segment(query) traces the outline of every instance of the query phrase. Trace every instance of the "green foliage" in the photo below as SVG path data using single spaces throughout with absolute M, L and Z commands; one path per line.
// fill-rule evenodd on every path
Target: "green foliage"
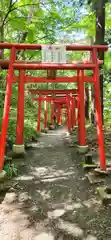
M 111 80 L 109 84 L 108 82 L 105 86 L 104 99 L 104 115 L 105 123 L 110 124 L 111 127 Z
M 96 21 L 94 7 L 92 10 L 92 5 L 88 5 L 95 1 L 81 0 L 74 0 L 70 1 L 64 0 L 49 0 L 45 1 L 33 0 L 16 0 L 18 1 L 0 0 L 0 41 L 11 42 L 38 43 L 42 44 L 44 43 L 51 44 L 59 42 L 68 43 L 73 43 L 78 38 L 85 38 L 86 43 L 90 41 L 94 41 L 95 35 L 95 23 Z M 33 103 L 29 96 L 26 93 L 25 100 L 25 130 L 24 137 L 26 142 L 32 138 L 32 136 L 37 137 L 36 129 L 37 121 L 37 103 Z M 105 57 L 105 62 L 104 77 L 105 87 L 104 85 L 105 93 L 105 119 L 110 118 L 110 103 L 106 100 L 111 98 L 109 91 L 107 91 L 109 87 L 111 76 L 111 53 L 109 50 Z M 11 104 L 10 121 L 9 120 L 8 137 L 13 143 L 15 142 L 17 111 L 17 93 L 18 89 L 16 83 L 13 87 L 13 92 Z M 106 5 L 106 41 L 111 45 L 111 39 L 110 35 L 111 27 L 111 3 L 108 2 Z M 43 89 L 53 89 L 54 87 L 57 89 L 62 89 L 73 88 L 75 85 L 71 83 L 69 84 L 60 84 L 56 83 L 55 85 L 49 84 L 43 83 L 45 84 L 33 84 L 32 88 L 33 87 Z M 26 51 L 18 54 L 18 59 L 41 60 L 41 55 L 40 51 Z M 5 84 L 6 71 L 3 71 L 1 77 L 4 80 L 0 82 L 0 127 L 3 111 Z M 81 60 L 83 57 L 83 52 L 75 53 L 71 53 L 69 52 L 67 57 L 69 61 L 76 60 Z M 58 71 L 58 76 L 71 76 L 76 73 L 73 71 Z M 45 76 L 47 72 L 43 71 L 28 71 L 28 74 L 32 74 L 34 76 Z M 9 60 L 9 50 L 4 50 L 4 57 Z M 43 115 L 42 113 L 41 128 L 43 124 Z M 91 71 L 87 71 L 88 75 L 91 75 Z M 48 118 L 50 122 L 50 110 Z M 81 37 L 81 32 L 84 35 Z
M 14 164 L 10 163 L 6 163 L 4 166 L 4 170 L 5 170 L 9 179 L 10 179 L 15 176 L 17 176 L 18 171 Z
M 32 101 L 29 96 L 30 95 L 26 95 L 25 98 L 25 110 L 24 127 L 25 125 L 24 136 L 25 142 L 31 141 L 32 137 L 33 137 L 36 139 L 39 135 L 40 134 L 36 132 L 37 118 L 37 105 L 34 105 Z M 12 95 L 11 106 L 9 122 L 8 130 L 8 134 L 7 136 L 9 140 L 13 143 L 15 143 L 16 131 L 17 112 L 17 106 L 18 88 L 16 84 L 14 86 L 13 84 Z M 5 101 L 1 101 L 0 116 L 0 127 L 2 122 L 3 108 L 3 102 Z M 3 87 L 2 85 L 2 90 L 0 93 L 0 97 L 4 99 L 3 92 L 4 94 Z M 5 91 L 5 87 L 4 85 L 4 89 Z

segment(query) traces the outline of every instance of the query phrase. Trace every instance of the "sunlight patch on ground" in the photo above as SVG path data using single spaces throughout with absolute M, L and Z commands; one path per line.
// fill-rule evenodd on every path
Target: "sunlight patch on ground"
M 49 211 L 48 214 L 48 218 L 51 219 L 55 219 L 60 217 L 65 214 L 65 210 L 63 209 L 56 209 L 52 211 Z
M 19 203 L 23 203 L 28 201 L 32 199 L 31 198 L 28 193 L 29 192 L 22 192 L 21 194 L 20 192 L 18 199 Z
M 32 167 L 30 168 L 32 172 L 33 175 L 35 171 L 35 175 L 37 175 L 39 177 L 41 177 L 48 174 L 49 170 L 47 167 Z
M 51 206 L 52 209 L 64 209 L 66 211 L 71 211 L 79 209 L 83 207 L 83 205 L 79 202 L 73 202 L 75 201 L 71 199 L 70 201 L 69 196 L 70 195 L 67 195 L 67 200 L 65 202 L 59 203 L 61 202 L 55 203 L 54 202 Z
M 87 237 L 82 240 L 97 240 L 97 238 L 91 235 L 88 235 Z
M 51 190 L 47 191 L 47 190 L 40 191 L 42 190 L 37 190 L 37 194 L 38 193 L 42 196 L 43 200 L 45 200 L 50 199 L 51 195 Z
M 33 171 L 34 169 L 38 177 L 46 178 L 47 177 L 51 178 L 54 177 L 58 177 L 61 176 L 59 177 L 64 176 L 73 175 L 74 173 L 74 171 L 70 171 L 66 172 L 62 170 L 58 170 L 53 167 L 36 167 L 32 169 Z
M 64 179 L 65 180 L 69 178 L 69 177 L 74 175 L 74 171 L 71 171 L 65 172 L 62 170 L 58 170 L 52 167 L 51 168 L 43 167 L 36 167 L 38 168 L 34 168 L 32 171 L 32 175 L 34 175 L 38 177 L 39 179 L 40 177 L 41 182 L 52 182 L 58 180 Z
M 78 211 L 75 211 L 76 210 L 83 207 L 82 204 L 78 203 L 74 203 L 70 204 L 65 203 L 65 205 L 64 203 L 61 209 L 58 203 L 58 209 L 56 208 L 55 210 L 51 211 L 48 212 L 48 218 L 53 219 L 59 218 L 60 217 L 64 215 L 67 211 L 72 211 L 70 212 L 74 211 L 72 214 L 74 214 Z
M 78 209 L 83 207 L 81 203 L 74 203 L 70 204 L 66 204 L 65 206 L 65 210 L 69 211 L 73 211 L 74 209 Z
M 83 201 L 83 203 L 86 207 L 91 208 L 92 207 L 93 209 L 93 206 L 96 210 L 97 209 L 100 207 L 101 203 L 101 201 L 99 201 L 95 198 L 90 198 L 92 199 L 89 199 L 85 201 Z
M 47 136 L 59 136 L 57 135 L 61 136 L 61 133 L 47 133 Z M 45 134 L 44 133 L 44 135 L 45 135 Z
M 67 180 L 69 178 L 67 177 L 63 176 L 65 177 L 61 176 L 63 177 L 55 177 L 51 178 L 47 179 L 49 178 L 43 179 L 41 179 L 41 182 L 52 182 L 60 180 Z
M 54 236 L 50 233 L 44 233 L 46 232 L 42 233 L 35 237 L 34 240 L 54 240 L 55 239 Z
M 15 178 L 15 180 L 19 180 L 23 181 L 30 180 L 34 180 L 34 176 L 24 175 L 20 176 L 19 176 Z
M 36 143 L 32 143 L 32 147 L 35 148 L 44 148 L 44 142 L 40 142 Z
M 60 177 L 69 176 L 74 174 L 74 172 L 73 171 L 65 172 L 64 172 L 60 170 L 59 170 L 55 172 L 51 175 L 45 176 L 42 178 L 47 178 Z
M 57 225 L 58 229 L 62 230 L 68 234 L 72 235 L 74 237 L 83 237 L 84 233 L 82 229 L 76 224 L 73 223 L 73 224 L 66 221 L 60 220 L 59 220 Z
M 69 137 L 70 136 L 69 132 L 66 132 L 66 136 Z

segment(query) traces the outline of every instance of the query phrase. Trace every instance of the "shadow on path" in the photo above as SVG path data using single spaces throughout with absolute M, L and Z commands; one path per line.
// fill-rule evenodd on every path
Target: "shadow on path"
M 102 207 L 95 193 L 95 188 L 90 185 L 85 177 L 84 172 L 80 164 L 81 159 L 78 156 L 75 148 L 69 148 L 70 138 L 66 137 L 66 129 L 60 129 L 57 131 L 53 131 L 41 137 L 36 147 L 28 152 L 27 159 L 24 160 L 24 166 L 20 167 L 18 176 L 15 180 L 15 187 L 11 189 L 9 193 L 7 193 L 3 202 L 0 206 L 1 207 L 0 224 L 0 239 L 5 240 L 17 240 L 21 239 L 26 240 L 58 240 L 70 240 L 74 239 L 91 240 L 104 240 L 111 239 L 111 209 Z

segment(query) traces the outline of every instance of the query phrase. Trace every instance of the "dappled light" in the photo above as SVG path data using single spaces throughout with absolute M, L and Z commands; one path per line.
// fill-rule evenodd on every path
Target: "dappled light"
M 111 23 L 111 0 L 34 0 L 2 0 L 0 3 L 0 240 L 111 240 L 111 127 Z
M 55 237 L 50 233 L 46 233 L 44 232 L 36 236 L 34 240 L 43 240 L 41 239 L 46 240 L 55 240 Z
M 89 199 L 85 201 L 83 201 L 83 205 L 87 207 L 88 208 L 93 208 L 94 206 L 95 210 L 99 209 L 101 205 L 101 201 L 96 199 L 97 198 L 92 197 L 94 198 Z
M 97 240 L 97 238 L 96 237 L 92 235 L 88 235 L 87 237 L 82 240 Z
M 28 151 L 27 160 L 27 164 L 23 164 L 17 177 L 15 177 L 15 187 L 10 190 L 11 192 L 7 194 L 3 202 L 3 212 L 9 216 L 8 218 L 14 228 L 15 229 L 19 229 L 18 235 L 22 237 L 30 235 L 30 239 L 38 239 L 42 240 L 51 239 L 58 240 L 60 239 L 65 240 L 69 239 L 94 240 L 98 239 L 94 224 L 96 220 L 99 226 L 101 223 L 99 216 L 103 210 L 100 202 L 94 193 L 92 188 L 86 180 L 82 169 L 78 168 L 78 156 L 75 148 L 71 149 L 66 147 L 64 149 L 64 143 L 66 135 L 62 129 L 61 134 L 55 133 L 56 137 L 50 134 L 47 138 L 44 134 L 38 142 L 46 147 L 36 147 Z M 54 148 L 47 148 L 51 143 Z M 26 159 L 22 159 L 22 162 L 25 163 Z M 107 217 L 110 218 L 109 211 Z M 73 137 L 70 134 L 69 139 Z M 104 215 L 102 215 L 102 219 L 104 219 Z
M 26 181 L 25 180 L 27 181 L 34 180 L 34 176 L 29 176 L 31 175 L 27 176 L 29 175 L 24 175 L 16 177 L 16 180 Z
M 69 176 L 69 177 L 75 173 L 72 171 L 65 172 L 62 170 L 58 170 L 55 168 L 40 168 L 42 167 L 38 168 L 40 167 L 34 169 L 35 171 L 35 173 L 39 179 L 40 176 L 41 181 L 47 179 L 51 179 L 52 177 L 52 179 L 56 177 L 57 177 L 59 181 L 59 176 L 60 178 L 63 177 L 67 176 L 65 177 Z
M 59 220 L 57 227 L 61 230 L 65 232 L 70 235 L 70 234 L 74 237 L 83 237 L 84 236 L 84 232 L 78 225 L 73 223 L 73 224 L 70 223 L 65 221 Z

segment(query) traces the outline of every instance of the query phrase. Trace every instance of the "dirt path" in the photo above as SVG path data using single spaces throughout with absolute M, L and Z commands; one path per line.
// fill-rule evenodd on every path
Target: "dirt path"
M 111 240 L 111 209 L 101 206 L 98 196 L 95 193 L 95 187 L 90 185 L 88 181 L 85 177 L 84 171 L 79 163 L 81 159 L 78 156 L 75 148 L 69 148 L 65 130 L 63 129 L 48 134 L 41 137 L 38 144 L 36 144 L 34 149 L 29 151 L 26 160 L 24 160 L 24 166 L 21 166 L 19 170 L 20 172 L 19 176 L 15 179 L 15 187 L 8 192 L 0 206 L 0 240 L 70 240 L 74 239 L 91 240 Z

